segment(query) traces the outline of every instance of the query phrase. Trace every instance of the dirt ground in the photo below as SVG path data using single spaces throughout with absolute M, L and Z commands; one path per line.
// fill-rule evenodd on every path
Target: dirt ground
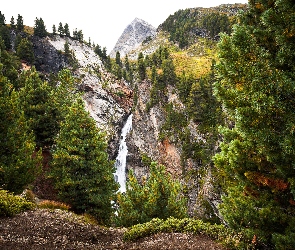
M 226 250 L 223 247 L 205 236 L 199 235 L 176 233 L 162 233 L 140 239 L 134 242 L 123 242 L 124 229 L 112 228 L 107 228 L 95 225 L 87 224 L 83 223 L 78 217 L 70 213 L 60 210 L 52 210 L 38 209 L 33 211 L 29 211 L 10 218 L 0 218 L 0 249 L 5 250 L 41 250 L 65 249 L 69 250 L 80 249 L 144 249 L 167 249 L 171 250 L 173 249 L 220 250 Z

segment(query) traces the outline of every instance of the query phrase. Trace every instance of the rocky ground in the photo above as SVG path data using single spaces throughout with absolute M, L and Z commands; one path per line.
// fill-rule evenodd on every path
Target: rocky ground
M 107 228 L 83 222 L 79 216 L 60 210 L 53 210 L 37 209 L 37 210 L 25 212 L 14 217 L 8 218 L 0 218 L 0 249 L 7 250 L 13 249 L 14 250 L 41 250 L 66 249 L 70 250 L 79 249 L 159 249 L 187 249 L 226 250 L 223 247 L 205 236 L 188 234 L 174 233 L 163 233 L 144 238 L 133 242 L 123 242 L 124 229 L 112 228 Z

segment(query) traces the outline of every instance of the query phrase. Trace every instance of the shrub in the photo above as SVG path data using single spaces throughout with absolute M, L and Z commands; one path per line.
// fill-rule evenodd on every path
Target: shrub
M 129 230 L 125 232 L 124 237 L 123 236 L 124 241 L 131 241 L 154 234 L 162 232 L 164 233 L 171 232 L 190 233 L 207 235 L 212 239 L 217 240 L 230 249 L 255 249 L 255 243 L 243 233 L 237 233 L 223 225 L 212 224 L 203 222 L 204 221 L 188 218 L 178 219 L 171 217 L 166 220 L 164 220 L 157 218 L 153 219 L 147 223 L 134 225 Z
M 59 209 L 68 211 L 70 209 L 70 205 L 60 202 L 56 201 L 48 200 L 45 200 L 41 201 L 38 205 L 39 208 L 50 209 Z
M 171 216 L 178 218 L 183 218 L 187 216 L 186 200 L 182 193 L 182 186 L 180 182 L 172 179 L 171 175 L 165 171 L 165 167 L 154 162 L 152 162 L 150 166 L 150 175 L 147 181 L 143 180 L 142 186 L 137 180 L 132 170 L 129 175 L 129 180 L 127 183 L 127 188 L 126 193 L 119 193 L 118 198 L 119 209 L 118 210 L 118 225 L 129 226 L 149 221 L 155 218 L 165 219 Z
M 14 195 L 5 190 L 0 190 L 0 217 L 14 216 L 14 215 L 22 212 L 26 210 L 30 210 L 34 208 L 35 208 L 35 204 L 26 200 L 27 199 L 23 198 Z

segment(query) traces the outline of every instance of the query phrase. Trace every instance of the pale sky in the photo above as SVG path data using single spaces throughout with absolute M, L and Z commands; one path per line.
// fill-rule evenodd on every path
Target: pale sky
M 48 32 L 52 32 L 52 27 L 54 23 L 57 29 L 60 21 L 63 24 L 68 23 L 71 35 L 74 29 L 82 30 L 84 36 L 84 40 L 88 41 L 89 36 L 91 38 L 91 42 L 107 48 L 107 52 L 109 53 L 124 30 L 136 17 L 142 19 L 157 28 L 170 14 L 174 14 L 177 10 L 182 9 L 198 7 L 213 7 L 221 4 L 234 3 L 247 3 L 247 0 L 147 0 L 143 1 L 139 0 L 77 0 L 51 0 L 47 1 L 33 0 L 6 0 L 1 2 L 0 7 L 0 11 L 5 15 L 6 23 L 10 23 L 11 16 L 14 16 L 15 22 L 19 13 L 23 18 L 24 24 L 33 27 L 36 18 L 42 18 Z

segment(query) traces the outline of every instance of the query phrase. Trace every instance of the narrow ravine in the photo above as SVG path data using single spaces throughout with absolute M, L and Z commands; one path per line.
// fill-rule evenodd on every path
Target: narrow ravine
M 126 159 L 128 151 L 127 145 L 125 140 L 127 135 L 130 131 L 132 128 L 132 113 L 128 118 L 124 126 L 123 127 L 121 134 L 119 149 L 115 164 L 116 170 L 115 175 L 115 179 L 120 185 L 119 192 L 123 192 L 122 193 L 126 191 Z

